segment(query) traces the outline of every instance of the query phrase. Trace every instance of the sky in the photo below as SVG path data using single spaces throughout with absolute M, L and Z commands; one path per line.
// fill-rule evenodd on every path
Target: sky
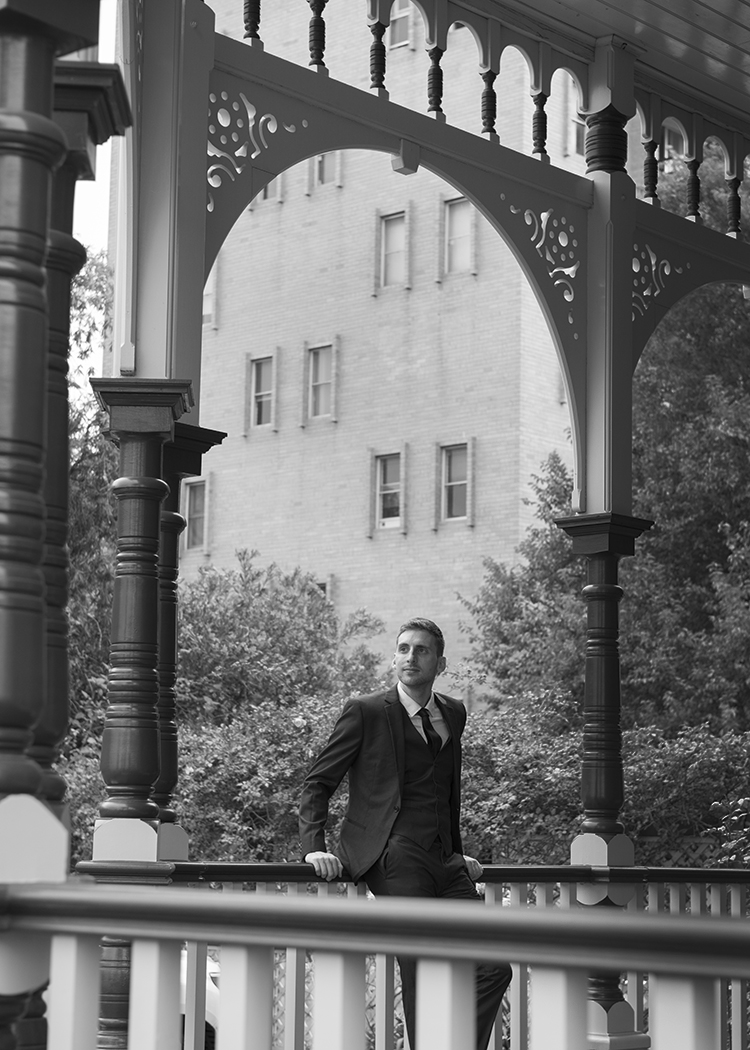
M 79 181 L 76 188 L 73 228 L 73 235 L 88 248 L 96 251 L 107 248 L 109 181 L 111 144 L 108 142 L 97 148 L 95 181 Z M 99 62 L 114 62 L 114 48 L 117 0 L 101 0 L 100 17 Z

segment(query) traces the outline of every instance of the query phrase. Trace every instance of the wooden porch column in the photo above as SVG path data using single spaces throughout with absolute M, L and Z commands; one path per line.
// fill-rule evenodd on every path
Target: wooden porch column
M 111 435 L 120 447 L 120 476 L 112 486 L 118 505 L 118 543 L 114 585 L 108 708 L 102 742 L 101 771 L 108 791 L 94 834 L 93 860 L 157 860 L 159 807 L 149 796 L 159 776 L 158 674 L 159 618 L 158 561 L 161 505 L 169 490 L 162 478 L 162 446 L 173 438 L 175 421 L 190 407 L 190 381 L 162 379 L 113 378 L 92 380 L 92 386 L 100 403 L 109 413 Z
M 634 847 L 619 818 L 624 797 L 620 718 L 619 604 L 624 594 L 618 583 L 619 559 L 635 553 L 635 539 L 650 528 L 653 522 L 615 514 L 583 514 L 557 520 L 556 524 L 573 539 L 573 552 L 587 557 L 587 583 L 582 592 L 587 604 L 582 778 L 581 783 L 584 814 L 580 833 L 571 844 L 571 863 L 600 866 L 626 866 L 634 864 Z M 648 1037 L 635 1032 L 634 1012 L 621 993 L 619 973 L 592 974 L 589 979 L 589 1045 L 608 1050 L 629 1050 L 651 1046 Z M 628 884 L 578 885 L 578 899 L 582 904 L 626 906 L 634 889 Z
M 95 42 L 98 35 L 98 3 L 93 0 L 45 0 L 32 6 L 13 0 L 0 8 L 0 358 L 0 843 L 0 882 L 64 881 L 68 864 L 68 835 L 60 822 L 38 798 L 44 781 L 41 769 L 27 751 L 45 698 L 45 616 L 43 560 L 45 525 L 43 482 L 46 444 L 47 316 L 44 264 L 48 236 L 51 177 L 65 153 L 64 137 L 51 119 L 54 56 Z M 37 948 L 18 934 L 5 934 L 0 955 L 0 1045 L 11 1050 L 18 1045 L 14 1025 L 26 1010 L 30 991 L 43 985 L 48 978 L 49 946 L 41 939 Z
M 163 477 L 169 488 L 161 515 L 161 540 L 159 560 L 160 602 L 159 638 L 159 694 L 158 709 L 160 740 L 160 773 L 151 795 L 159 808 L 159 860 L 179 860 L 188 858 L 188 843 L 186 833 L 179 825 L 177 815 L 172 806 L 172 794 L 178 779 L 178 745 L 175 698 L 175 683 L 176 677 L 179 540 L 186 523 L 180 512 L 180 486 L 183 478 L 202 474 L 202 455 L 223 441 L 226 434 L 177 422 L 175 426 L 173 439 L 165 444 L 163 455 Z

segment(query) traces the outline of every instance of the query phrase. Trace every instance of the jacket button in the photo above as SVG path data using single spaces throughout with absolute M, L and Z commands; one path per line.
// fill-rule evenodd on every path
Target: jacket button
M 397 812 L 400 810 L 400 806 L 399 805 L 395 805 L 394 807 L 394 811 Z

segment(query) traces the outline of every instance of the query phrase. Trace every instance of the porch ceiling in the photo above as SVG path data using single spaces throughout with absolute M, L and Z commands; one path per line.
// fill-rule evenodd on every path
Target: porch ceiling
M 685 91 L 697 93 L 746 119 L 750 110 L 750 0 L 469 0 L 466 6 L 499 16 L 522 29 L 534 20 L 542 24 L 552 34 L 567 37 L 574 43 L 591 46 L 594 40 L 614 33 L 643 50 L 638 63 L 662 79 L 666 78 Z

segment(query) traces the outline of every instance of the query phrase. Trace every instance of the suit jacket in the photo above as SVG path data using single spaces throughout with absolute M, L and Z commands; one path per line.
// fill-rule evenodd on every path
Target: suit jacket
M 397 687 L 347 701 L 328 741 L 306 777 L 301 795 L 299 823 L 303 857 L 312 851 L 327 851 L 325 835 L 329 800 L 347 773 L 349 777 L 349 801 L 341 832 L 339 856 L 355 882 L 373 865 L 383 851 L 400 808 L 404 781 L 404 723 Z M 459 700 L 436 694 L 453 741 L 454 764 L 450 800 L 451 832 L 454 850 L 462 852 L 459 824 L 460 813 L 461 737 L 466 721 L 466 710 Z

